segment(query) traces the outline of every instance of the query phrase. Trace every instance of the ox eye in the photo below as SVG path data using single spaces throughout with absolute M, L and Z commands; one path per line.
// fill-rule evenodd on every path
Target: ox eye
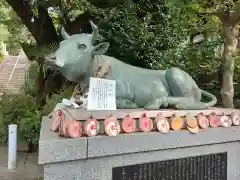
M 80 49 L 84 50 L 88 47 L 84 44 L 78 44 L 77 47 L 78 45 L 78 49 Z

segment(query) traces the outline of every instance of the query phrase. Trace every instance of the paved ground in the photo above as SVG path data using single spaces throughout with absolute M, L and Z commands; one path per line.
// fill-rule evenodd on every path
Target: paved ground
M 43 167 L 39 165 L 38 164 L 37 153 L 33 153 L 28 155 L 28 156 L 26 161 L 26 153 L 22 152 L 18 152 L 17 163 L 17 168 L 14 170 L 8 170 L 7 166 L 7 162 L 8 156 L 7 147 L 0 147 L 0 180 L 42 180 L 43 172 Z M 25 161 L 25 165 L 24 163 Z

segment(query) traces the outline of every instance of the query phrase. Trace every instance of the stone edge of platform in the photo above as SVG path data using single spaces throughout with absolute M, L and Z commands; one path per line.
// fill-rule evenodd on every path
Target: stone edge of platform
M 98 136 L 94 137 L 83 137 L 75 139 L 67 138 L 63 138 L 59 137 L 56 133 L 50 131 L 51 124 L 51 120 L 47 117 L 43 117 L 40 135 L 39 146 L 39 164 L 43 164 L 61 162 L 75 160 L 81 160 L 83 159 L 100 157 L 142 152 L 171 149 L 189 147 L 232 142 L 236 141 L 240 141 L 240 126 L 234 126 L 227 128 L 209 128 L 205 130 L 202 130 L 196 134 L 191 134 L 188 130 L 175 131 L 171 131 L 165 135 L 159 132 L 150 132 L 148 133 L 140 132 L 128 134 L 121 134 L 115 137 L 111 137 L 103 135 Z
M 59 137 L 57 133 L 52 132 L 50 129 L 52 120 L 45 116 L 42 119 L 42 120 L 39 143 L 39 154 L 38 163 L 41 164 L 52 163 L 66 161 L 81 159 L 86 159 L 87 157 L 87 138 L 83 137 L 76 139 Z

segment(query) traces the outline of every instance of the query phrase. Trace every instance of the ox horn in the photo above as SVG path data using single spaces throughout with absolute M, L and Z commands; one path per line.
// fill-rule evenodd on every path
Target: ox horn
M 63 26 L 62 26 L 61 30 L 61 34 L 64 40 L 65 38 L 65 40 L 68 39 L 70 37 Z
M 98 33 L 98 28 L 91 20 L 90 22 L 92 30 L 92 44 L 94 44 L 96 39 L 97 39 Z

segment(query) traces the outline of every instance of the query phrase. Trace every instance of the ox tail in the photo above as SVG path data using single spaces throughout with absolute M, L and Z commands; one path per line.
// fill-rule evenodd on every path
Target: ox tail
M 217 103 L 217 99 L 216 96 L 206 91 L 202 90 L 201 91 L 201 96 L 206 98 L 209 99 L 210 99 L 210 101 L 206 103 L 204 103 L 205 107 L 208 108 L 213 106 Z

